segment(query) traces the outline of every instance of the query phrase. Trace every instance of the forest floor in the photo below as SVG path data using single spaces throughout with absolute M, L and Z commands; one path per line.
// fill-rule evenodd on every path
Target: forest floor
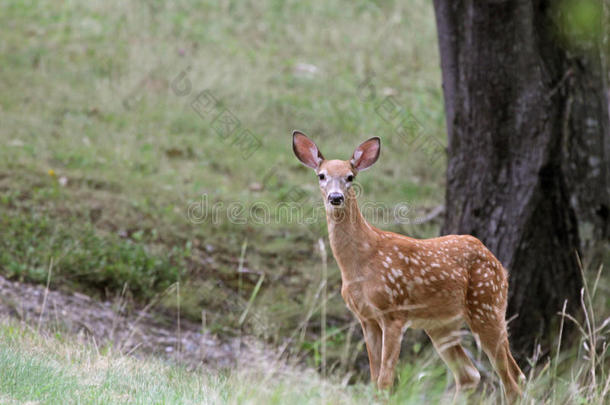
M 111 347 L 118 352 L 139 356 L 153 355 L 194 368 L 203 364 L 217 370 L 234 367 L 239 361 L 250 362 L 264 360 L 270 363 L 275 354 L 258 339 L 247 336 L 233 336 L 221 335 L 205 331 L 202 325 L 183 319 L 178 322 L 177 318 L 170 315 L 161 313 L 151 306 L 140 309 L 133 309 L 120 297 L 113 301 L 98 301 L 78 292 L 68 293 L 48 289 L 44 286 L 10 281 L 0 275 L 0 317 L 11 317 L 21 321 L 31 329 L 65 333 L 100 348 Z

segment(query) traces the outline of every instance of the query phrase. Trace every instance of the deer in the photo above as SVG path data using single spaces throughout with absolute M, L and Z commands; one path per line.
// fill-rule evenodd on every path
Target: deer
M 381 142 L 379 137 L 372 137 L 358 146 L 349 160 L 326 160 L 316 144 L 301 131 L 294 131 L 292 144 L 294 153 L 300 162 L 315 171 L 324 203 L 331 250 L 340 270 L 342 283 L 341 294 L 348 308 L 360 322 L 368 354 L 371 381 L 381 390 L 392 389 L 404 332 L 409 328 L 424 330 L 431 340 L 436 351 L 454 376 L 456 397 L 461 390 L 475 390 L 480 380 L 480 374 L 461 345 L 462 325 L 466 323 L 502 381 L 505 396 L 512 402 L 522 396 L 520 385 L 526 378 L 511 354 L 505 319 L 508 287 L 507 272 L 500 262 L 480 240 L 471 235 L 449 235 L 428 239 L 418 239 L 379 229 L 369 224 L 360 211 L 353 185 L 359 173 L 371 167 L 379 159 Z

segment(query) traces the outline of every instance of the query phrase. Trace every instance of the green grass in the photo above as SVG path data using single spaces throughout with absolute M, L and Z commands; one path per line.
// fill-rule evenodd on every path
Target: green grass
M 106 346 L 100 347 L 81 337 L 79 341 L 58 331 L 38 333 L 26 325 L 2 318 L 0 322 L 0 399 L 4 403 L 81 403 L 86 404 L 143 403 L 268 404 L 357 404 L 380 403 L 399 404 L 446 403 L 452 400 L 454 392 L 445 368 L 431 348 L 418 351 L 417 360 L 400 364 L 396 386 L 392 393 L 378 392 L 369 384 L 360 383 L 347 385 L 343 373 L 332 373 L 324 378 L 314 370 L 282 362 L 278 363 L 264 357 L 249 360 L 230 370 L 220 372 L 203 368 L 189 369 L 153 358 L 125 356 Z M 596 352 L 598 357 L 592 360 L 589 344 L 605 339 L 602 324 L 584 324 L 584 328 L 592 327 L 598 331 L 589 335 L 584 330 L 577 345 L 539 365 L 535 355 L 531 360 L 532 367 L 524 387 L 524 404 L 604 404 L 610 392 L 610 374 L 605 366 L 609 360 L 607 346 Z M 494 404 L 503 402 L 496 376 L 487 370 L 479 389 L 474 393 L 462 393 L 455 399 L 457 404 L 473 403 Z M 586 304 L 582 307 L 590 312 L 589 316 L 598 315 Z
M 1 332 L 0 359 L 3 369 L 0 373 L 0 387 L 3 403 L 11 402 L 18 403 L 29 401 L 52 404 L 59 403 L 194 403 L 206 397 L 207 390 L 195 376 L 177 367 L 171 368 L 156 362 L 137 361 L 110 354 L 101 355 L 92 347 L 39 336 L 12 323 L 2 324 Z
M 53 259 L 51 285 L 108 297 L 124 287 L 143 304 L 179 278 L 188 297 L 183 300 L 182 314 L 197 319 L 205 308 L 212 328 L 235 328 L 262 272 L 266 276 L 251 310 L 266 322 L 263 328 L 247 321 L 243 327 L 265 331 L 264 337 L 279 342 L 302 322 L 304 309 L 311 307 L 320 278 L 317 240 L 327 235 L 314 175 L 297 162 L 291 151 L 291 131 L 297 127 L 315 138 L 327 157 L 348 158 L 358 143 L 374 134 L 383 138 L 382 157 L 375 168 L 359 177 L 363 190 L 361 202 L 381 202 L 389 213 L 382 227 L 422 237 L 436 234 L 437 224 L 416 225 L 396 224 L 391 215 L 396 204 L 408 204 L 410 221 L 443 201 L 443 152 L 433 165 L 420 142 L 432 137 L 444 143 L 442 95 L 432 7 L 425 1 L 395 2 L 346 1 L 332 4 L 319 0 L 311 2 L 188 2 L 39 2 L 5 1 L 0 6 L 0 143 L 0 221 L 2 225 L 0 273 L 24 281 L 44 282 Z M 206 89 L 218 102 L 240 121 L 239 131 L 222 137 L 210 116 L 197 114 L 190 105 Z M 331 261 L 329 271 L 330 321 L 335 327 L 351 319 L 338 294 L 340 281 L 337 266 Z M 189 208 L 204 196 L 218 208 L 218 220 L 188 221 Z M 318 218 L 308 225 L 281 215 L 278 205 L 294 200 L 305 215 L 317 209 Z M 399 120 L 421 123 L 424 134 L 417 143 L 395 131 Z M 381 113 L 387 94 L 403 110 L 389 122 Z M 237 135 L 246 128 L 261 142 L 257 150 L 245 149 Z M 261 224 L 255 207 L 268 207 L 268 220 Z M 242 245 L 247 242 L 243 266 L 247 271 L 237 274 Z M 318 324 L 320 309 L 314 307 L 310 322 Z M 318 340 L 315 328 L 306 327 L 306 335 Z M 307 73 L 305 64 L 316 65 L 316 73 Z M 161 303 L 172 308 L 171 299 Z M 226 301 L 238 303 L 227 309 Z
M 248 365 L 241 370 L 226 374 L 220 374 L 203 370 L 190 371 L 176 365 L 167 364 L 155 359 L 138 359 L 127 357 L 80 342 L 39 335 L 13 322 L 4 321 L 0 326 L 0 398 L 3 403 L 20 403 L 31 401 L 48 404 L 61 403 L 105 404 L 118 403 L 147 404 L 174 403 L 305 403 L 318 403 L 324 397 L 328 403 L 347 403 L 353 398 L 350 392 L 366 392 L 360 403 L 373 392 L 362 387 L 345 390 L 337 384 L 324 381 L 312 371 L 300 371 L 291 368 L 277 369 L 271 364 Z
M 20 215 L 0 214 L 0 227 L 5 230 L 0 257 L 0 265 L 4 270 L 4 276 L 10 278 L 45 283 L 47 279 L 50 265 L 60 268 L 60 272 L 53 273 L 51 267 L 51 287 L 63 286 L 75 288 L 86 286 L 101 293 L 107 290 L 117 291 L 127 285 L 133 294 L 144 299 L 150 299 L 156 291 L 163 290 L 180 279 L 180 271 L 187 251 L 174 248 L 168 251 L 151 252 L 146 246 L 121 239 L 117 236 L 102 237 L 96 234 L 94 229 L 88 224 L 79 227 L 67 229 L 65 225 L 43 214 L 27 217 Z M 73 238 L 76 231 L 79 235 L 78 239 Z

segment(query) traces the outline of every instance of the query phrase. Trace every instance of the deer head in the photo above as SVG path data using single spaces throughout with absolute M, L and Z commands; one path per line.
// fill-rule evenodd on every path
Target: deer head
M 350 160 L 326 160 L 314 142 L 301 132 L 293 131 L 293 150 L 297 158 L 306 166 L 314 169 L 319 181 L 319 185 L 327 211 L 343 209 L 348 198 L 354 198 L 354 193 L 350 191 L 354 180 L 359 172 L 367 169 L 377 161 L 380 151 L 380 137 L 371 138 L 359 145 L 355 150 Z

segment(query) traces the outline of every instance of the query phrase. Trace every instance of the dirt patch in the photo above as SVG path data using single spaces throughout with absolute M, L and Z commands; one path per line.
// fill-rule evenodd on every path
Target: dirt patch
M 110 345 L 124 353 L 136 356 L 149 355 L 160 356 L 193 367 L 204 364 L 208 367 L 218 369 L 233 367 L 239 362 L 268 361 L 275 362 L 276 355 L 273 350 L 251 336 L 229 337 L 222 337 L 204 330 L 201 325 L 181 319 L 179 327 L 177 318 L 153 312 L 148 309 L 128 310 L 125 301 L 120 299 L 100 302 L 80 293 L 67 293 L 46 289 L 42 286 L 11 281 L 0 276 L 0 316 L 8 316 L 17 318 L 34 328 L 46 330 L 60 330 L 92 341 L 99 347 Z

